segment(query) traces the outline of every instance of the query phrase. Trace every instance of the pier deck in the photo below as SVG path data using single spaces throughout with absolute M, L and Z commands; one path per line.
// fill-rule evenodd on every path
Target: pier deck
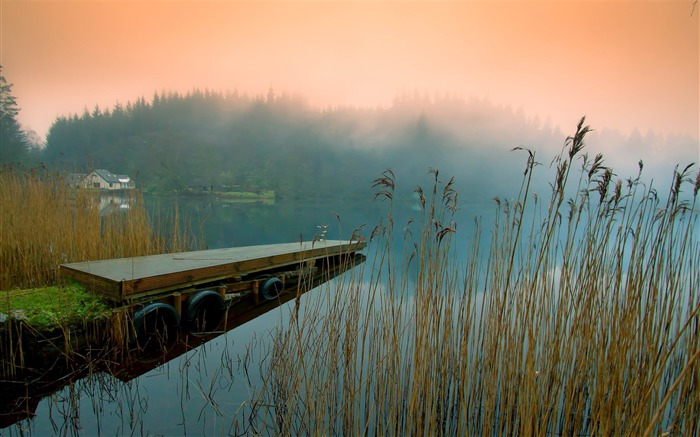
M 355 253 L 365 247 L 365 242 L 357 241 L 323 240 L 323 241 L 276 244 L 229 248 L 116 259 L 65 264 L 60 267 L 62 277 L 75 280 L 85 285 L 91 290 L 115 301 L 128 301 L 222 280 L 263 272 L 331 256 Z

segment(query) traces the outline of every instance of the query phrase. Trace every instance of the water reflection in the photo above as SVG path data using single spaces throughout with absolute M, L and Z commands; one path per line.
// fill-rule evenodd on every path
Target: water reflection
M 117 195 L 101 193 L 99 200 L 99 209 L 101 217 L 109 214 L 126 210 L 133 206 L 135 199 L 133 196 L 126 195 Z
M 196 336 L 188 335 L 161 353 L 142 355 L 123 360 L 106 355 L 90 362 L 66 364 L 63 356 L 48 368 L 70 370 L 63 373 L 38 372 L 37 381 L 23 381 L 15 387 L 7 385 L 7 390 L 13 390 L 11 406 L 3 406 L 9 397 L 3 386 L 2 424 L 21 421 L 5 431 L 12 435 L 28 430 L 40 435 L 86 433 L 183 435 L 256 433 L 248 427 L 274 416 L 262 417 L 261 411 L 274 410 L 272 404 L 261 405 L 255 396 L 265 387 L 259 373 L 270 368 L 272 357 L 268 355 L 269 329 L 280 325 L 280 319 L 294 310 L 293 302 L 282 310 L 248 314 L 254 321 L 248 324 L 243 315 L 230 314 L 219 330 Z M 364 235 L 369 237 L 373 226 L 386 216 L 388 204 L 380 202 L 312 202 L 278 202 L 274 205 L 229 205 L 196 199 L 147 198 L 147 206 L 168 216 L 170 208 L 179 207 L 182 221 L 191 220 L 192 229 L 203 234 L 209 248 L 298 241 L 300 232 L 307 239 L 323 225 L 329 225 L 328 236 L 348 236 L 356 226 L 366 223 Z M 484 277 L 489 274 L 487 253 L 493 248 L 489 244 L 493 235 L 492 225 L 499 217 L 494 204 L 466 204 L 458 214 L 458 232 L 449 263 L 464 272 L 467 256 L 481 260 L 470 274 L 477 276 L 473 305 L 472 329 L 482 325 L 481 309 L 489 295 Z M 413 203 L 395 202 L 393 212 L 395 232 L 389 237 L 399 259 L 419 237 L 421 213 Z M 557 304 L 562 265 L 553 260 L 541 279 L 552 287 L 552 305 Z M 415 301 L 412 282 L 417 276 L 415 261 L 404 273 L 407 301 L 402 311 L 410 315 L 420 303 Z M 539 228 L 533 226 L 534 216 L 526 216 L 522 224 L 523 229 L 534 229 L 533 239 L 523 239 L 523 254 L 536 245 Z M 696 212 L 690 225 L 690 238 L 697 244 L 700 233 Z M 392 296 L 378 280 L 377 305 Z M 367 267 L 378 262 L 369 245 Z M 480 350 L 475 344 L 466 357 L 473 361 Z M 518 257 L 514 259 L 515 271 L 528 266 Z M 366 281 L 360 281 L 360 290 L 372 290 Z M 401 340 L 401 348 L 407 351 L 408 336 Z M 531 344 L 525 339 L 522 349 L 527 352 Z M 309 387 L 314 387 L 316 375 L 311 375 Z M 287 379 L 289 368 L 279 374 Z M 456 326 L 459 313 L 452 313 Z M 693 259 L 700 253 L 694 248 Z M 339 213 L 341 220 L 336 219 L 334 212 Z M 686 305 L 686 300 L 675 305 Z
M 294 300 L 298 303 L 306 292 L 333 281 L 336 277 L 365 261 L 364 254 L 333 256 L 324 260 L 313 274 L 302 276 L 296 284 L 289 283 L 278 299 L 256 303 L 231 305 L 220 325 L 209 331 L 197 333 L 180 332 L 176 341 L 155 350 L 105 350 L 92 347 L 70 356 L 59 354 L 39 362 L 25 363 L 25 372 L 21 378 L 0 381 L 0 426 L 12 435 L 28 431 L 40 434 L 76 434 L 81 431 L 96 434 L 105 429 L 110 433 L 171 433 L 174 426 L 182 432 L 189 424 L 197 435 L 204 429 L 229 434 L 242 427 L 245 408 L 252 403 L 251 397 L 255 391 L 250 370 L 260 362 L 250 340 L 256 336 L 245 331 L 243 324 L 272 314 L 274 309 Z M 159 431 L 146 429 L 144 418 L 148 414 L 157 414 Z M 232 345 L 238 337 L 247 345 L 243 350 Z M 148 383 L 143 385 L 142 375 L 147 375 Z M 42 417 L 41 423 L 34 423 L 33 418 Z M 229 337 L 236 328 L 239 335 Z M 178 367 L 171 372 L 171 363 Z M 174 389 L 180 397 L 172 396 Z

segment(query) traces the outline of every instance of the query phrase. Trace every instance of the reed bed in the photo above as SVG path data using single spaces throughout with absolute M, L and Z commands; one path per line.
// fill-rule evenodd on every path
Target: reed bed
M 0 286 L 2 291 L 0 310 L 0 377 L 14 377 L 21 374 L 25 367 L 33 367 L 32 360 L 41 362 L 44 358 L 41 354 L 47 348 L 53 353 L 60 353 L 68 360 L 72 360 L 76 351 L 89 345 L 102 345 L 106 352 L 128 340 L 125 313 L 116 310 L 112 314 L 99 299 L 60 281 L 59 266 L 64 263 L 146 255 L 195 249 L 196 240 L 186 224 L 180 223 L 178 214 L 168 220 L 172 225 L 166 232 L 156 231 L 147 213 L 141 192 L 134 190 L 119 193 L 128 207 L 124 209 L 103 202 L 99 191 L 70 188 L 62 174 L 41 169 L 25 172 L 3 167 L 0 171 Z
M 63 263 L 145 255 L 193 249 L 196 243 L 190 231 L 175 218 L 173 227 L 165 232 L 157 231 L 148 217 L 140 191 L 134 190 L 120 192 L 129 208 L 124 211 L 116 211 L 105 213 L 100 211 L 100 192 L 91 190 L 72 189 L 61 173 L 54 173 L 41 169 L 25 172 L 5 168 L 0 171 L 0 263 L 0 289 L 37 287 L 59 283 L 59 265 Z
M 455 222 L 460 213 L 452 179 L 444 184 L 433 169 L 434 183 L 428 190 L 416 189 L 422 208 L 421 216 L 406 226 L 394 223 L 391 207 L 396 181 L 390 170 L 376 180 L 377 198 L 388 202 L 387 220 L 375 228 L 370 238 L 374 262 L 349 274 L 331 291 L 306 300 L 289 324 L 276 329 L 260 369 L 264 382 L 250 416 L 251 430 L 289 435 L 690 435 L 700 429 L 700 242 L 698 238 L 696 201 L 700 185 L 700 173 L 693 179 L 689 167 L 674 170 L 674 182 L 664 199 L 651 184 L 642 183 L 642 162 L 637 177 L 619 181 L 600 155 L 590 159 L 584 152 L 584 140 L 590 129 L 583 118 L 561 154 L 551 162 L 554 174 L 548 198 L 532 193 L 532 172 L 540 170 L 534 153 L 528 150 L 526 166 L 519 196 L 511 201 L 496 199 L 498 218 L 486 236 L 478 225 L 464 264 L 455 261 L 459 240 Z M 395 227 L 404 230 L 403 248 L 393 246 Z

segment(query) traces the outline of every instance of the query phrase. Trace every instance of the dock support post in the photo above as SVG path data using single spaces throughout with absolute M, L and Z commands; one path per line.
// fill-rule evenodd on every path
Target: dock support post
M 176 292 L 172 294 L 173 300 L 173 306 L 179 318 L 180 317 L 182 316 L 182 297 L 180 292 Z
M 110 319 L 112 330 L 112 339 L 114 342 L 114 346 L 122 347 L 126 345 L 126 342 L 124 342 L 124 322 L 123 311 L 113 310 Z
M 252 292 L 254 301 L 256 304 L 259 303 L 259 283 L 258 281 L 254 281 L 252 285 Z

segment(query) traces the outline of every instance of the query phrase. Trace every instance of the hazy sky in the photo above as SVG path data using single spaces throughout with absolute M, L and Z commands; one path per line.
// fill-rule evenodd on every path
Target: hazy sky
M 699 10 L 691 16 L 691 0 L 646 2 L 632 1 L 403 2 L 353 1 L 349 2 L 152 1 L 63 1 L 1 0 L 1 65 L 21 109 L 19 122 L 43 135 L 57 116 L 132 101 L 142 95 L 149 101 L 155 91 L 204 88 L 266 94 L 268 89 L 304 95 L 311 105 L 389 106 L 396 94 L 415 92 L 487 98 L 494 103 L 522 107 L 526 114 L 549 118 L 569 132 L 584 113 L 595 128 L 617 128 L 626 133 L 634 129 L 699 135 Z

